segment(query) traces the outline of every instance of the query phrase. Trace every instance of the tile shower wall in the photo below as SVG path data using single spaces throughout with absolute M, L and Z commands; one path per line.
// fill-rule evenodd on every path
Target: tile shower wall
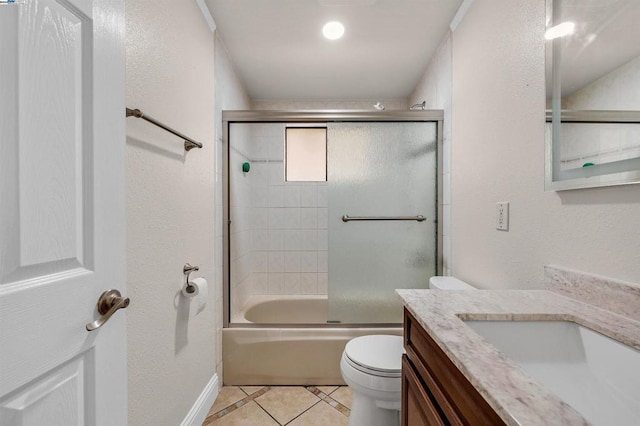
M 327 248 L 328 244 L 327 217 L 327 182 L 284 182 L 284 124 L 243 124 L 245 132 L 237 131 L 231 135 L 231 206 L 232 314 L 237 313 L 250 295 L 280 295 L 327 294 Z M 247 160 L 251 165 L 250 173 L 241 173 L 241 166 Z
M 310 294 L 327 294 L 327 187 L 326 182 L 284 182 L 284 137 L 285 125 L 272 125 L 255 126 L 254 142 L 256 147 L 261 146 L 260 151 L 256 150 L 257 157 L 266 157 L 266 161 L 254 164 L 256 172 L 252 185 L 254 247 L 252 268 L 253 272 L 253 294 L 270 294 L 287 295 Z
M 254 174 L 243 172 L 242 167 L 243 163 L 250 162 L 253 157 L 250 152 L 252 146 L 251 141 L 250 128 L 242 125 L 231 125 L 230 130 L 230 138 L 231 142 L 229 157 L 230 165 L 229 170 L 231 182 L 230 199 L 230 236 L 231 240 L 230 249 L 231 297 L 231 312 L 236 313 L 245 303 L 251 292 L 253 239 L 253 234 L 251 226 L 252 200 L 252 183 Z

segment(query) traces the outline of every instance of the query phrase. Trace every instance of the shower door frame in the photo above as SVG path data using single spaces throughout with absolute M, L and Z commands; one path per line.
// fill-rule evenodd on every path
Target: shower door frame
M 223 221 L 223 328 L 236 327 L 309 327 L 320 328 L 351 327 L 356 328 L 386 326 L 395 326 L 399 324 L 376 324 L 366 323 L 344 324 L 249 324 L 245 323 L 235 324 L 230 322 L 230 221 L 229 217 L 230 211 L 229 192 L 230 188 L 229 169 L 230 156 L 229 141 L 229 128 L 230 124 L 247 123 L 301 123 L 318 124 L 336 122 L 431 122 L 436 123 L 436 219 L 436 274 L 441 276 L 443 268 L 443 207 L 440 202 L 443 198 L 442 168 L 443 160 L 443 132 L 444 110 L 435 110 L 413 111 L 408 110 L 390 111 L 330 110 L 308 111 L 269 111 L 225 110 L 222 114 L 222 141 L 223 171 L 222 175 Z

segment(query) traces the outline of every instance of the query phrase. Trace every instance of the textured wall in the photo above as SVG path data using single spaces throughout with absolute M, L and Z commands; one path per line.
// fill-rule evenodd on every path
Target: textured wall
M 127 311 L 129 390 L 129 425 L 177 425 L 182 421 L 215 372 L 215 315 L 219 307 L 214 304 L 214 293 L 210 292 L 206 308 L 199 313 L 180 293 L 183 282 L 182 267 L 187 262 L 201 267 L 196 276 L 204 276 L 212 284 L 214 280 L 214 80 L 214 47 L 213 36 L 194 0 L 185 2 L 140 0 L 126 4 L 126 102 L 129 107 L 136 107 L 204 144 L 204 149 L 195 149 L 185 155 L 182 140 L 139 119 L 127 118 L 127 270 L 129 295 L 132 301 Z
M 452 255 L 454 273 L 460 278 L 482 287 L 499 288 L 537 288 L 543 286 L 543 266 L 550 263 L 631 282 L 640 282 L 640 190 L 639 185 L 556 192 L 544 192 L 544 120 L 545 98 L 544 71 L 544 38 L 545 10 L 543 1 L 476 0 L 453 34 L 453 98 L 452 191 Z M 496 204 L 500 201 L 510 201 L 510 231 L 495 230 Z

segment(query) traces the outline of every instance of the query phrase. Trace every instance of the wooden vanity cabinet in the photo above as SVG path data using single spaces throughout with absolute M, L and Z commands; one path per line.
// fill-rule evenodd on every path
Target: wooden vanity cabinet
M 406 308 L 404 314 L 404 345 L 406 350 L 402 364 L 402 426 L 439 425 L 505 425 L 503 421 L 428 334 Z

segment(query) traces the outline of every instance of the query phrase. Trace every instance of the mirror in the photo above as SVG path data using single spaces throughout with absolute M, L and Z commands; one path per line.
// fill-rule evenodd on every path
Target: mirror
M 548 191 L 636 183 L 640 183 L 640 24 L 640 0 L 547 0 L 546 63 L 546 93 L 547 105 L 545 186 Z

